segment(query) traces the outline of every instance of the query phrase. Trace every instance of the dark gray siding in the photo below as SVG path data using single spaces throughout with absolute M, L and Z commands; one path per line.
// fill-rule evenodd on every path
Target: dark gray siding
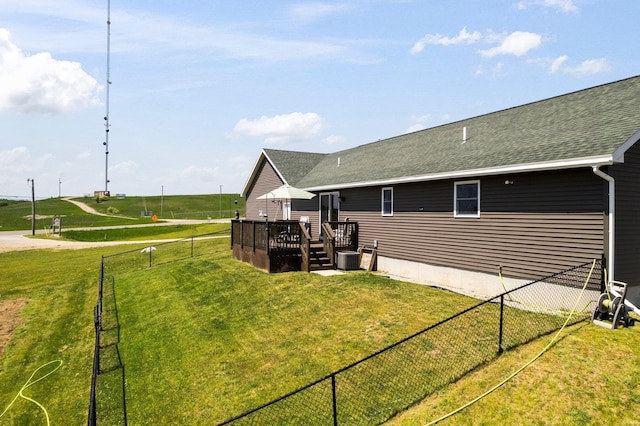
M 268 212 L 270 218 L 275 217 L 277 209 L 277 204 L 263 200 L 257 200 L 256 198 L 280 186 L 284 183 L 279 177 L 269 162 L 265 160 L 258 166 L 259 170 L 256 175 L 257 177 L 246 194 L 246 218 L 249 220 L 265 220 L 259 216 L 259 211 Z M 278 211 L 281 220 L 281 211 Z
M 615 237 L 616 241 L 615 254 L 615 279 L 626 282 L 632 285 L 640 285 L 640 172 L 640 147 L 637 143 L 625 153 L 625 160 L 623 164 L 619 164 L 610 168 L 610 173 L 616 180 L 616 228 Z
M 381 187 L 342 190 L 343 200 L 340 214 L 360 223 L 360 244 L 371 244 L 378 240 L 379 255 L 430 264 L 497 274 L 499 266 L 503 266 L 503 273 L 510 276 L 528 278 L 539 278 L 601 257 L 604 249 L 604 202 L 606 195 L 604 182 L 588 169 L 584 170 L 521 174 L 481 178 L 481 218 L 455 218 L 453 214 L 454 180 L 398 185 L 394 186 L 394 216 L 381 217 Z

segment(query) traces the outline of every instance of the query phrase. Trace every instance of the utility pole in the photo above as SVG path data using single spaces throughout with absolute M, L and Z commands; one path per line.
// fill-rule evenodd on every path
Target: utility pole
M 34 184 L 34 180 L 29 178 L 27 180 L 28 184 L 29 182 L 31 183 L 31 187 L 32 203 L 31 215 L 32 221 L 31 219 L 32 225 L 32 235 L 35 235 L 35 199 Z

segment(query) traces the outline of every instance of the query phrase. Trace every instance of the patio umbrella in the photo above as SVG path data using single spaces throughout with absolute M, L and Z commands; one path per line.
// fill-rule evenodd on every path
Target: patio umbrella
M 315 197 L 315 194 L 309 192 L 302 189 L 296 188 L 287 184 L 285 184 L 279 187 L 256 198 L 260 200 L 262 199 L 267 200 L 280 200 L 289 201 L 295 199 L 303 199 L 307 200 Z M 265 200 L 265 206 L 267 206 L 267 213 L 268 211 L 268 207 Z

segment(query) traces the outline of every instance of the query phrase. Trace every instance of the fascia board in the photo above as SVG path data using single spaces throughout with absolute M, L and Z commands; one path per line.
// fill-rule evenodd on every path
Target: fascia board
M 639 130 L 633 135 L 614 152 L 613 156 L 614 162 L 624 162 L 624 155 L 627 150 L 640 140 L 640 130 Z
M 241 193 L 241 197 L 245 197 L 249 189 L 249 187 L 256 177 L 258 172 L 258 168 L 261 163 L 263 157 L 267 160 L 283 183 L 286 184 L 288 183 L 284 177 L 267 154 L 264 149 L 263 149 L 258 157 L 246 182 Z
M 600 165 L 610 165 L 614 163 L 612 155 L 600 156 L 550 162 L 523 164 L 482 169 L 467 170 L 405 177 L 398 178 L 356 182 L 351 182 L 342 184 L 305 187 L 304 189 L 308 191 L 320 191 L 361 187 L 399 184 L 450 179 L 457 179 L 515 173 L 556 170 L 584 167 L 590 167 L 595 164 Z

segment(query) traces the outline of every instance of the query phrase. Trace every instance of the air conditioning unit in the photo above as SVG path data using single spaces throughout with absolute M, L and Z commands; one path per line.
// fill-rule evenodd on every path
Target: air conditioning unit
M 359 269 L 359 261 L 360 257 L 358 252 L 347 251 L 337 252 L 337 268 L 343 270 L 355 270 Z

